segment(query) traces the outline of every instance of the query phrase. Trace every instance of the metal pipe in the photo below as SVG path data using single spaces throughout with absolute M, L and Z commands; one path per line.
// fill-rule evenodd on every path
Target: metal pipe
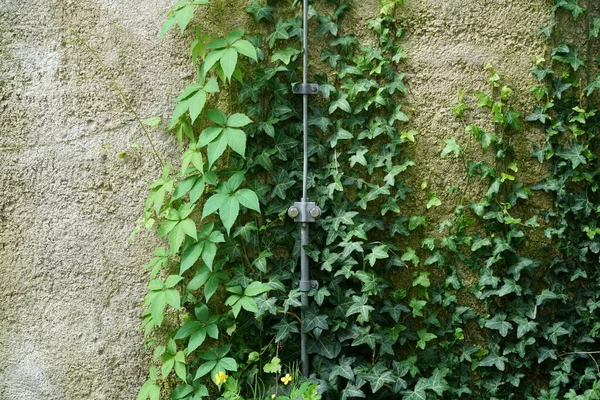
M 308 94 L 304 92 L 303 97 L 303 175 L 302 202 L 308 202 L 307 189 L 308 161 Z M 309 261 L 304 247 L 309 245 L 309 228 L 308 223 L 304 222 L 301 225 L 301 247 L 300 251 L 301 271 L 301 281 L 309 282 Z M 303 0 L 303 85 L 308 84 L 308 0 Z M 305 377 L 309 377 L 309 360 L 307 350 L 307 333 L 301 333 L 301 351 L 302 373 Z M 302 290 L 301 297 L 302 306 L 307 307 L 309 303 L 308 293 Z M 301 315 L 302 322 L 304 322 L 304 311 Z
M 304 151 L 303 164 L 303 189 L 302 202 L 308 202 L 307 191 L 308 159 L 308 102 L 308 94 L 304 92 L 303 97 L 303 147 Z M 303 85 L 308 85 L 308 0 L 303 0 L 303 81 Z

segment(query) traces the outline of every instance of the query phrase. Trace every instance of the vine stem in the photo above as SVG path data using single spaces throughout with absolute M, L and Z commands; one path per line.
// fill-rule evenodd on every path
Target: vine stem
M 98 61 L 102 69 L 106 71 L 115 91 L 120 95 L 122 100 L 133 115 L 142 129 L 151 147 L 153 152 L 161 167 L 164 167 L 164 163 L 159 155 L 149 134 L 141 119 L 127 98 L 117 82 L 112 72 L 93 48 L 81 37 L 72 29 L 70 29 L 70 33 L 85 46 L 85 47 Z
M 560 355 L 562 359 L 563 354 L 564 355 L 573 354 L 580 354 L 589 356 L 594 362 L 597 368 L 598 373 L 600 373 L 600 366 L 592 354 L 600 354 L 600 351 L 592 351 L 588 352 L 569 352 L 563 353 Z

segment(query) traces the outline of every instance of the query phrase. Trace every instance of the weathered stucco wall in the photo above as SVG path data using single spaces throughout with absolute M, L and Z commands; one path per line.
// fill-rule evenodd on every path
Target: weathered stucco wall
M 4 0 L 0 1 L 0 267 L 0 400 L 100 399 L 133 399 L 148 370 L 139 317 L 145 289 L 145 276 L 139 267 L 147 261 L 156 239 L 152 234 L 141 234 L 131 246 L 126 241 L 142 211 L 147 185 L 161 171 L 139 126 L 116 92 L 95 57 L 70 33 L 71 28 L 85 39 L 115 73 L 117 81 L 142 118 L 157 115 L 168 118 L 172 99 L 191 77 L 183 39 L 173 33 L 160 41 L 155 37 L 172 2 L 168 0 L 95 0 L 87 3 L 73 0 Z M 543 47 L 535 32 L 549 19 L 547 0 L 409 0 L 401 12 L 407 32 L 405 48 L 411 53 L 404 67 L 411 92 L 409 100 L 413 108 L 411 127 L 423 133 L 415 149 L 420 155 L 420 176 L 428 176 L 438 193 L 465 177 L 462 164 L 449 160 L 440 166 L 438 159 L 445 138 L 464 134 L 460 125 L 450 116 L 450 106 L 457 101 L 458 90 L 483 90 L 488 77 L 482 67 L 490 60 L 519 97 L 526 100 L 533 81 L 527 72 Z M 169 159 L 178 151 L 175 142 L 161 129 L 150 130 L 162 158 Z M 365 14 L 372 15 L 377 12 L 377 1 L 356 2 L 355 26 L 366 32 Z M 241 0 L 231 6 L 231 25 L 246 22 Z M 140 143 L 141 149 L 131 149 L 131 143 Z
M 168 0 L 150 1 L 41 1 L 1 0 L 0 7 L 0 271 L 0 398 L 6 400 L 71 399 L 133 399 L 147 372 L 139 317 L 145 284 L 140 267 L 148 258 L 153 235 L 139 237 L 133 246 L 126 241 L 141 213 L 148 183 L 161 172 L 136 121 L 120 99 L 92 54 L 70 33 L 71 28 L 85 39 L 117 76 L 118 83 L 141 116 L 168 115 L 172 99 L 188 78 L 180 41 L 155 39 L 163 18 L 172 3 Z M 177 150 L 175 143 L 160 130 L 150 131 L 163 157 Z M 140 143 L 141 149 L 131 149 L 131 143 Z M 125 150 L 128 154 L 121 159 L 117 155 Z

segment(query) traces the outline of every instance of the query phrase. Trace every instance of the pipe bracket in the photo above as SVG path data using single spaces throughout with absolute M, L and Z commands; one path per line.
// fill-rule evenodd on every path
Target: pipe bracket
M 295 222 L 299 222 L 303 223 L 308 222 L 315 222 L 317 218 L 321 216 L 322 211 L 316 204 L 315 202 L 295 202 L 288 210 L 288 216 L 294 219 Z
M 318 281 L 314 280 L 304 281 L 300 280 L 298 286 L 299 290 L 303 292 L 308 292 L 312 289 L 318 289 L 319 285 Z
M 292 92 L 295 94 L 299 94 L 303 95 L 305 94 L 310 95 L 314 95 L 318 94 L 319 89 L 319 85 L 317 84 L 311 84 L 297 83 L 292 86 Z

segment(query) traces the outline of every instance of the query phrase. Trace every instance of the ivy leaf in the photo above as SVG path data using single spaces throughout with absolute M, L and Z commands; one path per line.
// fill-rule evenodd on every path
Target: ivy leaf
M 477 92 L 476 93 L 477 101 L 477 105 L 480 107 L 492 107 L 493 101 L 491 97 L 480 91 L 479 91 Z
M 338 108 L 348 113 L 351 113 L 351 108 L 349 103 L 348 102 L 348 94 L 342 92 L 338 92 L 338 96 L 337 100 L 333 101 L 330 106 L 328 111 L 330 115 L 331 114 L 334 113 Z
M 550 68 L 544 68 L 540 65 L 537 65 L 537 66 L 531 69 L 530 71 L 538 80 L 538 82 L 542 82 L 546 76 L 550 76 L 554 74 L 554 71 Z
M 282 199 L 282 200 L 286 200 L 286 191 L 294 185 L 296 181 L 290 175 L 287 171 L 281 169 L 278 173 L 274 178 L 274 186 L 271 195 L 273 198 L 278 197 Z
M 407 89 L 403 81 L 404 75 L 406 74 L 403 73 L 399 74 L 394 74 L 394 80 L 386 85 L 386 88 L 390 94 L 394 94 L 397 91 L 402 92 L 400 93 L 406 94 L 408 93 Z
M 562 95 L 563 92 L 572 86 L 572 84 L 570 83 L 563 82 L 561 78 L 560 78 L 553 81 L 554 92 L 553 96 L 559 99 L 561 99 Z
M 318 16 L 318 23 L 316 31 L 316 37 L 320 37 L 329 32 L 333 37 L 337 36 L 338 29 L 338 25 L 332 20 L 330 15 Z
M 342 350 L 342 345 L 338 339 L 333 335 L 322 335 L 317 337 L 310 341 L 309 341 L 307 350 L 311 354 L 317 353 L 321 356 L 331 360 L 336 359 L 339 355 Z
M 557 345 L 558 339 L 558 337 L 565 335 L 569 335 L 570 332 L 567 329 L 563 328 L 563 326 L 565 322 L 561 321 L 562 322 L 557 322 L 552 325 L 552 326 L 547 328 L 544 334 L 554 345 Z
M 331 120 L 323 115 L 323 110 L 319 109 L 320 108 L 315 108 L 313 112 L 309 117 L 308 124 L 312 126 L 317 126 L 321 131 L 326 132 L 329 126 L 333 126 Z
M 299 333 L 298 325 L 297 321 L 289 322 L 286 318 L 282 318 L 277 324 L 273 325 L 273 330 L 277 331 L 276 332 L 275 341 L 279 342 L 287 340 L 291 335 L 293 333 Z
M 275 41 L 280 40 L 284 40 L 289 39 L 289 34 L 288 32 L 289 24 L 284 23 L 281 18 L 276 22 L 275 30 L 270 33 L 267 37 L 268 45 L 269 43 L 269 48 L 273 48 Z
M 405 113 L 401 111 L 402 106 L 398 105 L 394 110 L 388 121 L 388 125 L 392 127 L 395 122 L 396 121 L 405 122 L 410 121 L 408 117 Z
M 566 64 L 569 64 L 575 72 L 580 67 L 585 65 L 583 61 L 578 58 L 578 48 L 572 45 L 567 45 L 567 52 L 556 52 L 552 57 L 553 59 Z
M 302 326 L 302 332 L 307 333 L 317 328 L 324 330 L 326 330 L 329 328 L 328 317 L 327 315 L 320 314 L 315 305 L 313 305 L 305 310 L 304 319 L 304 323 Z
M 567 0 L 569 1 L 559 3 L 563 8 L 572 12 L 572 14 L 573 20 L 577 20 L 579 16 L 585 12 L 585 8 L 579 6 L 579 0 Z
M 587 163 L 586 158 L 582 154 L 585 149 L 584 146 L 579 143 L 576 143 L 566 150 L 562 149 L 556 152 L 556 155 L 566 160 L 571 162 L 573 170 L 579 166 L 579 165 Z
M 513 329 L 511 322 L 506 321 L 506 317 L 507 317 L 505 313 L 497 313 L 493 318 L 485 322 L 485 327 L 491 329 L 498 330 L 502 337 L 507 337 L 508 331 Z
M 429 332 L 428 333 L 426 329 L 422 329 L 418 331 L 417 330 L 417 334 L 419 338 L 419 339 L 417 343 L 417 347 L 422 349 L 424 350 L 426 346 L 426 343 L 438 337 L 434 334 Z
M 366 398 L 366 396 L 364 392 L 358 387 L 354 384 L 352 382 L 348 382 L 348 383 L 342 392 L 341 400 L 347 400 L 355 398 Z
M 445 377 L 449 374 L 450 370 L 446 368 L 441 369 L 437 367 L 433 372 L 431 377 L 423 380 L 423 388 L 427 390 L 431 390 L 435 392 L 438 396 L 442 396 L 444 392 L 450 389 L 450 387 L 445 379 Z
M 412 313 L 413 317 L 423 316 L 423 314 L 422 310 L 427 304 L 428 303 L 424 300 L 417 300 L 417 299 L 413 297 L 410 301 L 409 305 L 412 309 Z
M 301 50 L 289 47 L 288 48 L 280 50 L 275 51 L 271 57 L 271 63 L 275 63 L 277 61 L 281 61 L 284 65 L 288 65 L 291 62 L 292 58 L 296 58 L 300 53 Z
M 414 216 L 409 219 L 409 222 L 408 227 L 410 231 L 414 230 L 420 226 L 427 226 L 426 219 L 426 217 L 422 216 Z
M 274 358 L 269 362 L 264 365 L 263 370 L 264 372 L 269 373 L 274 373 L 278 374 L 281 373 L 281 369 L 282 367 L 280 363 L 281 362 L 280 358 L 276 357 L 272 357 Z
M 345 316 L 347 317 L 355 314 L 359 314 L 357 320 L 360 324 L 368 321 L 370 312 L 374 311 L 375 308 L 367 304 L 370 298 L 366 295 L 361 296 L 352 296 L 352 304 L 347 311 Z
M 534 112 L 528 116 L 526 117 L 526 121 L 538 121 L 542 123 L 546 123 L 546 119 L 547 119 L 551 118 L 544 112 L 546 111 L 544 107 L 536 106 L 534 106 Z
M 416 385 L 414 389 L 410 391 L 404 391 L 403 394 L 402 400 L 426 400 L 427 396 L 426 395 L 424 382 L 421 380 L 419 380 Z
M 430 287 L 431 284 L 429 278 L 430 272 L 423 272 L 423 271 L 419 273 L 419 274 L 414 280 L 413 278 L 412 285 L 413 287 L 420 286 L 426 288 Z
M 538 323 L 523 317 L 516 317 L 512 319 L 517 325 L 517 339 L 519 339 L 529 332 L 535 332 L 537 328 Z
M 356 339 L 352 342 L 352 346 L 358 346 L 362 344 L 366 344 L 372 349 L 370 350 L 375 350 L 376 342 L 376 334 L 370 332 L 371 326 L 367 326 L 363 328 L 357 326 L 355 327 Z
M 251 0 L 249 6 L 244 10 L 250 14 L 252 14 L 256 22 L 258 22 L 264 19 L 268 21 L 273 21 L 274 17 L 273 16 L 273 12 L 274 8 L 270 5 L 262 5 L 260 0 Z
M 442 203 L 440 199 L 437 196 L 435 192 L 430 192 L 428 195 L 428 200 L 426 204 L 426 208 L 429 209 L 432 207 L 437 207 L 441 205 Z
M 449 139 L 443 140 L 446 144 L 445 148 L 441 151 L 440 157 L 443 158 L 449 154 L 452 153 L 456 157 L 458 157 L 464 150 L 461 146 L 457 144 L 456 140 L 454 137 Z
M 391 370 L 385 366 L 382 362 L 378 362 L 375 366 L 366 373 L 359 376 L 370 384 L 372 392 L 375 393 L 381 389 L 385 384 L 392 383 L 396 381 Z
M 540 347 L 537 351 L 538 360 L 537 360 L 539 365 L 540 364 L 548 358 L 556 360 L 557 358 L 556 351 L 553 349 L 549 349 L 546 347 Z
M 368 254 L 365 258 L 369 263 L 372 267 L 373 267 L 376 262 L 377 259 L 385 259 L 389 257 L 388 252 L 388 246 L 384 245 L 378 245 L 373 248 L 371 253 Z
M 488 367 L 495 366 L 498 370 L 503 371 L 505 370 L 505 363 L 509 360 L 505 357 L 499 355 L 499 350 L 498 345 L 490 345 L 490 351 L 489 355 L 482 359 L 479 365 Z
M 343 354 L 339 360 L 337 365 L 332 366 L 329 378 L 330 381 L 334 379 L 338 376 L 340 376 L 350 381 L 354 381 L 355 377 L 354 372 L 352 367 L 356 359 L 355 357 L 347 357 Z

